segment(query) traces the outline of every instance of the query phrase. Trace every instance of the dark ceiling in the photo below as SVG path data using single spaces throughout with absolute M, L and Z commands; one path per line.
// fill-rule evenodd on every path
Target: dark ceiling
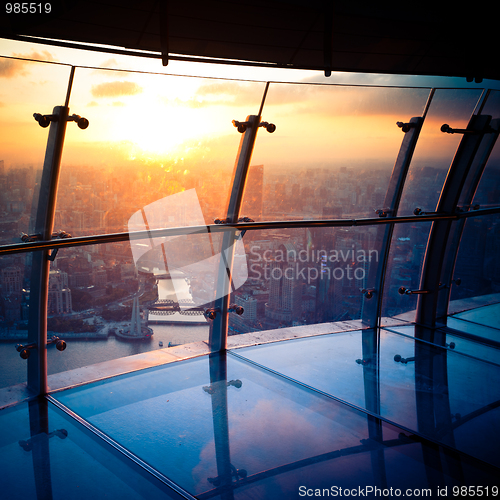
M 252 1 L 228 0 L 140 0 L 54 0 L 50 2 L 51 13 L 3 14 L 0 23 L 0 36 L 6 38 L 40 37 L 87 44 L 103 44 L 113 46 L 113 52 L 124 48 L 139 51 L 152 51 L 151 56 L 162 58 L 165 64 L 170 59 L 200 57 L 244 61 L 272 66 L 331 71 L 452 76 L 500 79 L 500 66 L 498 58 L 491 55 L 497 51 L 498 28 L 495 24 L 496 9 L 487 10 L 482 3 L 473 9 L 470 3 L 447 3 L 446 9 L 436 8 L 439 3 L 415 2 L 383 2 L 308 0 L 256 0 Z

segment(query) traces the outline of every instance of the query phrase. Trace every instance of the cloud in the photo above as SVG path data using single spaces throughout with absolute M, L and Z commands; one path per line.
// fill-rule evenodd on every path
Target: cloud
M 91 93 L 94 97 L 115 97 L 129 95 L 134 95 L 142 93 L 143 88 L 134 82 L 126 81 L 113 81 L 92 86 Z
M 2 58 L 0 61 L 0 77 L 7 78 L 12 78 L 19 75 L 25 75 L 28 73 L 25 69 L 27 62 L 13 59 L 6 59 Z
M 117 60 L 114 58 L 110 58 L 100 64 L 99 67 L 104 68 L 120 67 L 119 66 Z
M 0 77 L 7 78 L 12 78 L 18 76 L 25 76 L 30 72 L 26 69 L 32 62 L 20 59 L 31 59 L 42 61 L 57 61 L 50 52 L 45 50 L 40 52 L 33 50 L 29 53 L 23 54 L 13 54 L 13 57 L 22 58 L 18 59 L 0 58 Z
M 194 96 L 193 102 L 198 107 L 216 105 L 247 106 L 259 107 L 264 91 L 264 84 L 225 82 L 221 83 L 217 82 L 203 85 L 199 87 Z
M 58 60 L 48 51 L 46 50 L 39 52 L 32 50 L 30 54 L 13 54 L 14 56 L 19 57 L 26 58 L 43 61 L 51 61 L 53 62 Z

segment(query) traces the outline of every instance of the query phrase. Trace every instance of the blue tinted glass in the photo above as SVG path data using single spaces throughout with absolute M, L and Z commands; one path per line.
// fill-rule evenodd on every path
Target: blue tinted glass
M 383 422 L 324 393 L 330 379 L 339 391 L 350 381 L 335 376 L 348 362 L 365 377 L 357 387 L 362 391 L 376 390 L 369 366 L 357 363 L 349 350 L 340 346 L 340 356 L 318 344 L 309 378 L 304 379 L 308 369 L 298 366 L 299 384 L 287 378 L 287 367 L 283 360 L 294 358 L 293 343 L 303 352 L 304 340 L 278 345 L 284 350 L 281 356 L 271 355 L 266 370 L 235 356 L 216 355 L 172 364 L 160 369 L 153 369 L 58 393 L 57 399 L 170 479 L 197 496 L 217 496 L 226 491 L 233 491 L 236 499 L 259 494 L 266 498 L 280 493 L 286 497 L 296 496 L 301 486 L 316 488 L 359 488 L 389 480 L 394 488 L 430 485 L 425 471 L 439 469 L 425 457 L 430 448 L 425 438 L 417 438 L 409 431 Z M 388 397 L 380 405 L 402 418 L 413 409 L 406 407 L 406 394 L 415 398 L 415 384 L 410 377 L 402 377 L 399 368 L 413 370 L 410 364 L 397 366 L 379 385 Z M 403 347 L 407 339 L 388 334 L 384 365 L 397 365 L 392 358 L 395 346 Z M 461 462 L 467 474 L 476 473 L 472 459 L 453 453 L 449 458 L 457 465 Z M 442 475 L 443 484 L 461 484 L 452 469 Z M 244 357 L 266 352 L 266 347 L 240 350 Z M 406 420 L 408 427 L 425 434 L 422 422 Z M 491 471 L 483 464 L 485 473 L 479 474 L 487 484 L 492 481 Z M 284 376 L 270 371 L 283 369 Z M 328 336 L 335 346 L 337 337 Z M 304 386 L 313 383 L 316 389 Z M 367 392 L 367 401 L 374 398 Z
M 47 403 L 34 401 L 0 411 L 0 462 L 2 470 L 2 495 L 6 498 L 39 498 L 68 499 L 109 498 L 146 499 L 181 498 L 153 476 L 146 473 L 133 463 L 59 410 Z
M 363 332 L 341 333 L 238 349 L 236 353 L 261 365 L 358 407 L 367 409 L 407 428 L 416 430 L 424 435 L 454 446 L 459 450 L 496 465 L 500 464 L 494 448 L 488 444 L 489 437 L 481 435 L 482 421 L 494 426 L 497 404 L 500 394 L 496 388 L 486 386 L 483 380 L 496 379 L 500 374 L 500 365 L 467 356 L 387 331 L 381 330 L 379 348 L 371 330 Z M 467 440 L 459 428 L 466 423 L 475 436 L 474 440 Z M 454 428 L 461 438 L 453 445 Z M 459 419 L 467 415 L 466 421 Z
M 500 246 L 500 225 L 497 214 L 480 217 L 471 217 L 466 220 L 455 265 L 454 278 L 461 280 L 460 286 L 452 286 L 449 308 L 449 314 L 457 313 L 458 317 L 469 322 L 489 327 L 498 328 L 496 311 L 490 307 L 485 308 L 483 312 L 463 312 L 500 302 L 498 292 L 500 285 L 500 265 L 498 259 L 498 250 Z

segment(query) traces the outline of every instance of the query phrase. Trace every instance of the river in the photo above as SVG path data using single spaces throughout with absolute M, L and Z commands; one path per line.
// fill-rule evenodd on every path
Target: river
M 176 313 L 169 316 L 155 316 L 150 313 L 150 320 L 168 320 L 170 323 L 158 324 L 149 324 L 154 333 L 152 339 L 147 341 L 126 341 L 118 340 L 114 335 L 110 335 L 104 340 L 77 340 L 67 339 L 67 349 L 61 352 L 56 350 L 54 346 L 49 346 L 47 354 L 48 362 L 48 373 L 52 374 L 102 362 L 167 347 L 171 343 L 175 345 L 207 340 L 209 335 L 209 324 L 190 324 L 185 321 L 203 321 L 203 316 L 184 316 Z M 16 350 L 15 345 L 24 341 L 0 341 L 0 388 L 6 387 L 26 381 L 27 361 L 22 359 Z M 159 299 L 169 299 L 172 288 L 167 280 L 159 280 Z M 182 287 L 176 283 L 176 292 Z M 173 321 L 181 321 L 184 323 L 173 323 Z M 58 335 L 64 340 L 64 334 Z M 161 341 L 164 347 L 158 346 Z

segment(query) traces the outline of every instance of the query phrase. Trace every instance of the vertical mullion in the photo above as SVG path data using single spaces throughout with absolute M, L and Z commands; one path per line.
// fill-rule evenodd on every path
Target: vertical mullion
M 227 343 L 229 298 L 231 290 L 235 239 L 240 235 L 238 230 L 229 230 L 224 232 L 217 278 L 217 297 L 214 308 L 219 310 L 211 326 L 209 336 L 209 347 L 211 352 L 226 350 Z M 259 109 L 258 115 L 251 115 L 246 118 L 246 129 L 241 137 L 233 174 L 233 182 L 228 202 L 227 221 L 235 224 L 238 220 L 248 171 L 265 101 L 270 85 L 267 81 Z
M 467 218 L 463 218 L 455 222 L 451 228 L 447 243 L 447 248 L 440 282 L 446 287 L 439 295 L 438 300 L 436 317 L 437 321 L 446 323 L 451 292 L 451 284 L 452 280 L 461 240 Z M 487 162 L 495 145 L 499 135 L 500 129 L 500 119 L 495 119 L 490 122 L 492 132 L 486 135 L 481 143 L 480 148 L 476 157 L 477 160 L 466 180 L 461 194 L 459 203 L 465 207 L 470 207 Z
M 444 291 L 440 286 L 447 244 L 449 239 L 452 222 L 448 220 L 433 221 L 429 236 L 421 276 L 420 289 L 430 292 L 418 295 L 416 322 L 430 328 L 435 328 L 438 310 L 438 299 L 440 289 Z M 467 133 L 463 136 L 451 165 L 440 195 L 436 210 L 438 212 L 451 213 L 455 211 L 458 201 L 471 167 L 491 120 L 491 116 L 485 115 L 473 115 L 467 127 Z
M 30 295 L 28 329 L 28 342 L 37 345 L 28 359 L 28 367 L 27 382 L 28 388 L 38 395 L 47 394 L 47 315 L 50 262 L 48 258 L 50 250 L 34 251 L 30 283 Z M 69 112 L 69 99 L 74 76 L 75 67 L 72 67 L 69 80 L 65 106 L 55 106 L 52 113 L 55 118 L 51 121 L 48 137 L 41 181 L 38 202 L 34 231 L 44 241 L 50 240 L 52 236 L 60 168 L 65 135 Z
M 234 253 L 234 246 L 238 231 L 233 229 L 224 232 L 220 256 L 220 261 L 217 279 L 217 298 L 215 302 L 215 308 L 219 310 L 211 326 L 209 340 L 209 345 L 212 352 L 226 349 L 227 341 L 229 298 L 231 290 L 231 277 Z M 249 115 L 246 120 L 249 125 L 241 138 L 233 178 L 233 184 L 229 199 L 227 217 L 228 222 L 236 223 L 239 216 L 245 183 L 260 120 L 260 115 Z

